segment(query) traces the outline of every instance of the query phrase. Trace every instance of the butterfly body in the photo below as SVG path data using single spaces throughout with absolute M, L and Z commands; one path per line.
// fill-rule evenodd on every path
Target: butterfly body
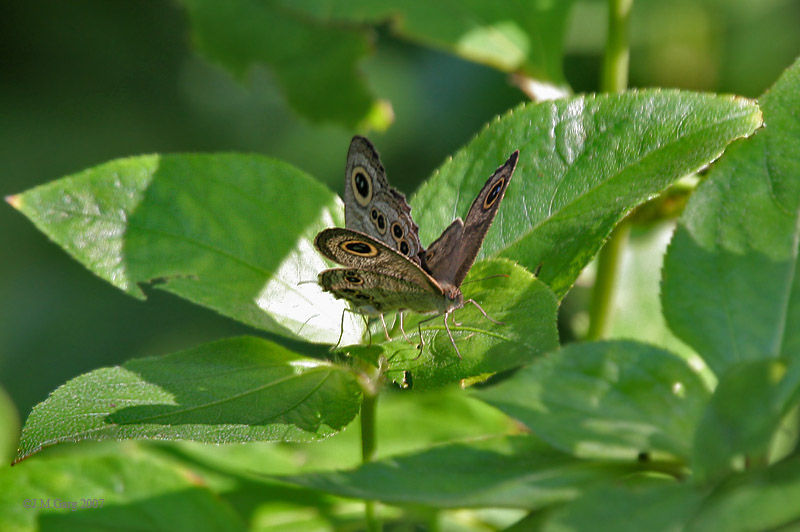
M 489 178 L 473 202 L 464 221 L 458 217 L 426 251 L 419 242 L 418 229 L 411 218 L 410 209 L 403 195 L 389 186 L 377 153 L 367 139 L 355 136 L 351 142 L 346 170 L 345 203 L 346 228 L 331 228 L 323 230 L 316 236 L 314 244 L 321 254 L 344 267 L 326 270 L 319 274 L 318 283 L 337 298 L 347 300 L 355 311 L 371 316 L 381 316 L 388 312 L 407 310 L 422 314 L 445 315 L 444 325 L 460 358 L 446 318 L 465 304 L 460 286 L 476 257 L 482 242 L 496 214 L 517 163 L 518 152 L 514 152 Z

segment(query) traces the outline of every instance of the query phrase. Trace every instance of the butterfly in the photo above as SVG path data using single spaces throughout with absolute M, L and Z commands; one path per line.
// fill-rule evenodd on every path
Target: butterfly
M 410 209 L 403 195 L 389 185 L 377 151 L 366 138 L 357 136 L 352 139 L 348 153 L 345 180 L 345 214 L 346 228 L 328 228 L 317 234 L 314 243 L 321 255 L 345 267 L 325 270 L 318 275 L 318 283 L 337 298 L 346 300 L 356 312 L 370 316 L 381 316 L 387 312 L 408 310 L 422 314 L 444 315 L 444 326 L 457 354 L 461 358 L 447 321 L 452 312 L 469 303 L 474 304 L 486 318 L 491 319 L 474 300 L 464 300 L 460 287 L 474 261 L 501 203 L 517 163 L 519 152 L 515 151 L 488 179 L 473 202 L 464 221 L 457 217 L 426 250 L 420 245 L 418 228 L 411 218 Z M 420 327 L 420 349 L 422 349 L 422 336 Z

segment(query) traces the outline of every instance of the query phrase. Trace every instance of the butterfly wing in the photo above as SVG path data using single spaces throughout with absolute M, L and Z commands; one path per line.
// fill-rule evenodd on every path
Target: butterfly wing
M 351 269 L 329 269 L 320 273 L 319 282 L 323 289 L 333 294 L 336 298 L 346 300 L 359 312 L 373 316 L 382 313 L 405 309 L 421 313 L 440 312 L 446 303 L 441 292 L 430 288 L 424 288 L 410 281 L 374 271 Z
M 328 228 L 317 234 L 314 243 L 319 252 L 328 259 L 351 269 L 368 271 L 378 273 L 384 276 L 403 280 L 416 286 L 421 290 L 442 294 L 442 289 L 435 279 L 428 274 L 417 264 L 408 258 L 369 236 L 360 232 L 342 228 Z
M 430 245 L 424 255 L 424 261 L 427 271 L 440 283 L 446 282 L 459 287 L 474 262 L 483 241 L 496 215 L 516 166 L 519 151 L 515 151 L 503 165 L 498 168 L 486 182 L 470 207 L 465 222 L 457 219 L 445 230 L 439 238 Z
M 355 136 L 352 140 L 348 151 L 345 180 L 345 215 L 346 227 L 366 234 L 409 257 L 416 262 L 420 262 L 419 255 L 422 250 L 418 235 L 418 228 L 411 217 L 410 208 L 403 194 L 390 186 L 378 154 L 373 145 L 365 137 Z

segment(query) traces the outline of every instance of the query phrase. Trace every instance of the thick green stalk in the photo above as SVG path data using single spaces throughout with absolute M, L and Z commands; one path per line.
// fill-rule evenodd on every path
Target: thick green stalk
M 378 375 L 366 385 L 362 386 L 363 392 L 363 397 L 360 415 L 362 458 L 362 462 L 366 463 L 372 460 L 375 454 L 376 440 L 376 418 L 375 414 L 376 406 L 380 385 L 380 370 L 378 370 Z M 367 528 L 370 532 L 376 532 L 381 530 L 381 525 L 375 514 L 375 501 L 365 500 L 365 517 Z
M 629 16 L 634 0 L 608 0 L 608 29 L 607 40 L 602 72 L 601 87 L 602 92 L 622 92 L 627 88 L 628 82 L 629 48 L 628 35 Z
M 597 340 L 606 336 L 611 325 L 614 297 L 621 260 L 629 236 L 629 223 L 623 220 L 612 233 L 610 238 L 600 252 L 598 256 L 596 280 L 592 291 L 590 307 L 590 323 L 587 340 Z M 629 46 L 628 41 L 628 23 L 633 0 L 609 0 L 608 31 L 602 74 L 601 87 L 604 92 L 621 92 L 626 89 L 628 80 Z
M 624 219 L 614 230 L 598 255 L 597 266 L 597 272 L 591 296 L 590 309 L 590 322 L 586 340 L 598 340 L 607 336 L 611 323 L 614 299 L 622 255 L 626 246 L 630 229 L 630 223 Z

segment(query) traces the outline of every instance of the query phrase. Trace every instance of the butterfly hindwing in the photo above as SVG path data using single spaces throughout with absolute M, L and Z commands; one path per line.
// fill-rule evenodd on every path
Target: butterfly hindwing
M 439 310 L 443 301 L 441 293 L 431 289 L 426 289 L 404 279 L 373 271 L 345 268 L 324 270 L 319 276 L 319 282 L 323 289 L 333 294 L 337 298 L 347 300 L 360 313 L 372 315 L 404 309 L 423 313 Z
M 418 235 L 418 227 L 413 221 L 410 214 L 411 210 L 403 194 L 390 186 L 378 154 L 373 145 L 365 137 L 355 136 L 352 140 L 348 151 L 345 180 L 345 215 L 346 227 L 366 234 L 407 256 L 419 264 L 422 247 Z
M 424 254 L 424 268 L 439 282 L 445 281 L 452 284 L 456 272 L 460 264 L 458 251 L 460 248 L 463 235 L 464 224 L 461 218 L 457 218 L 443 232 L 427 249 Z

